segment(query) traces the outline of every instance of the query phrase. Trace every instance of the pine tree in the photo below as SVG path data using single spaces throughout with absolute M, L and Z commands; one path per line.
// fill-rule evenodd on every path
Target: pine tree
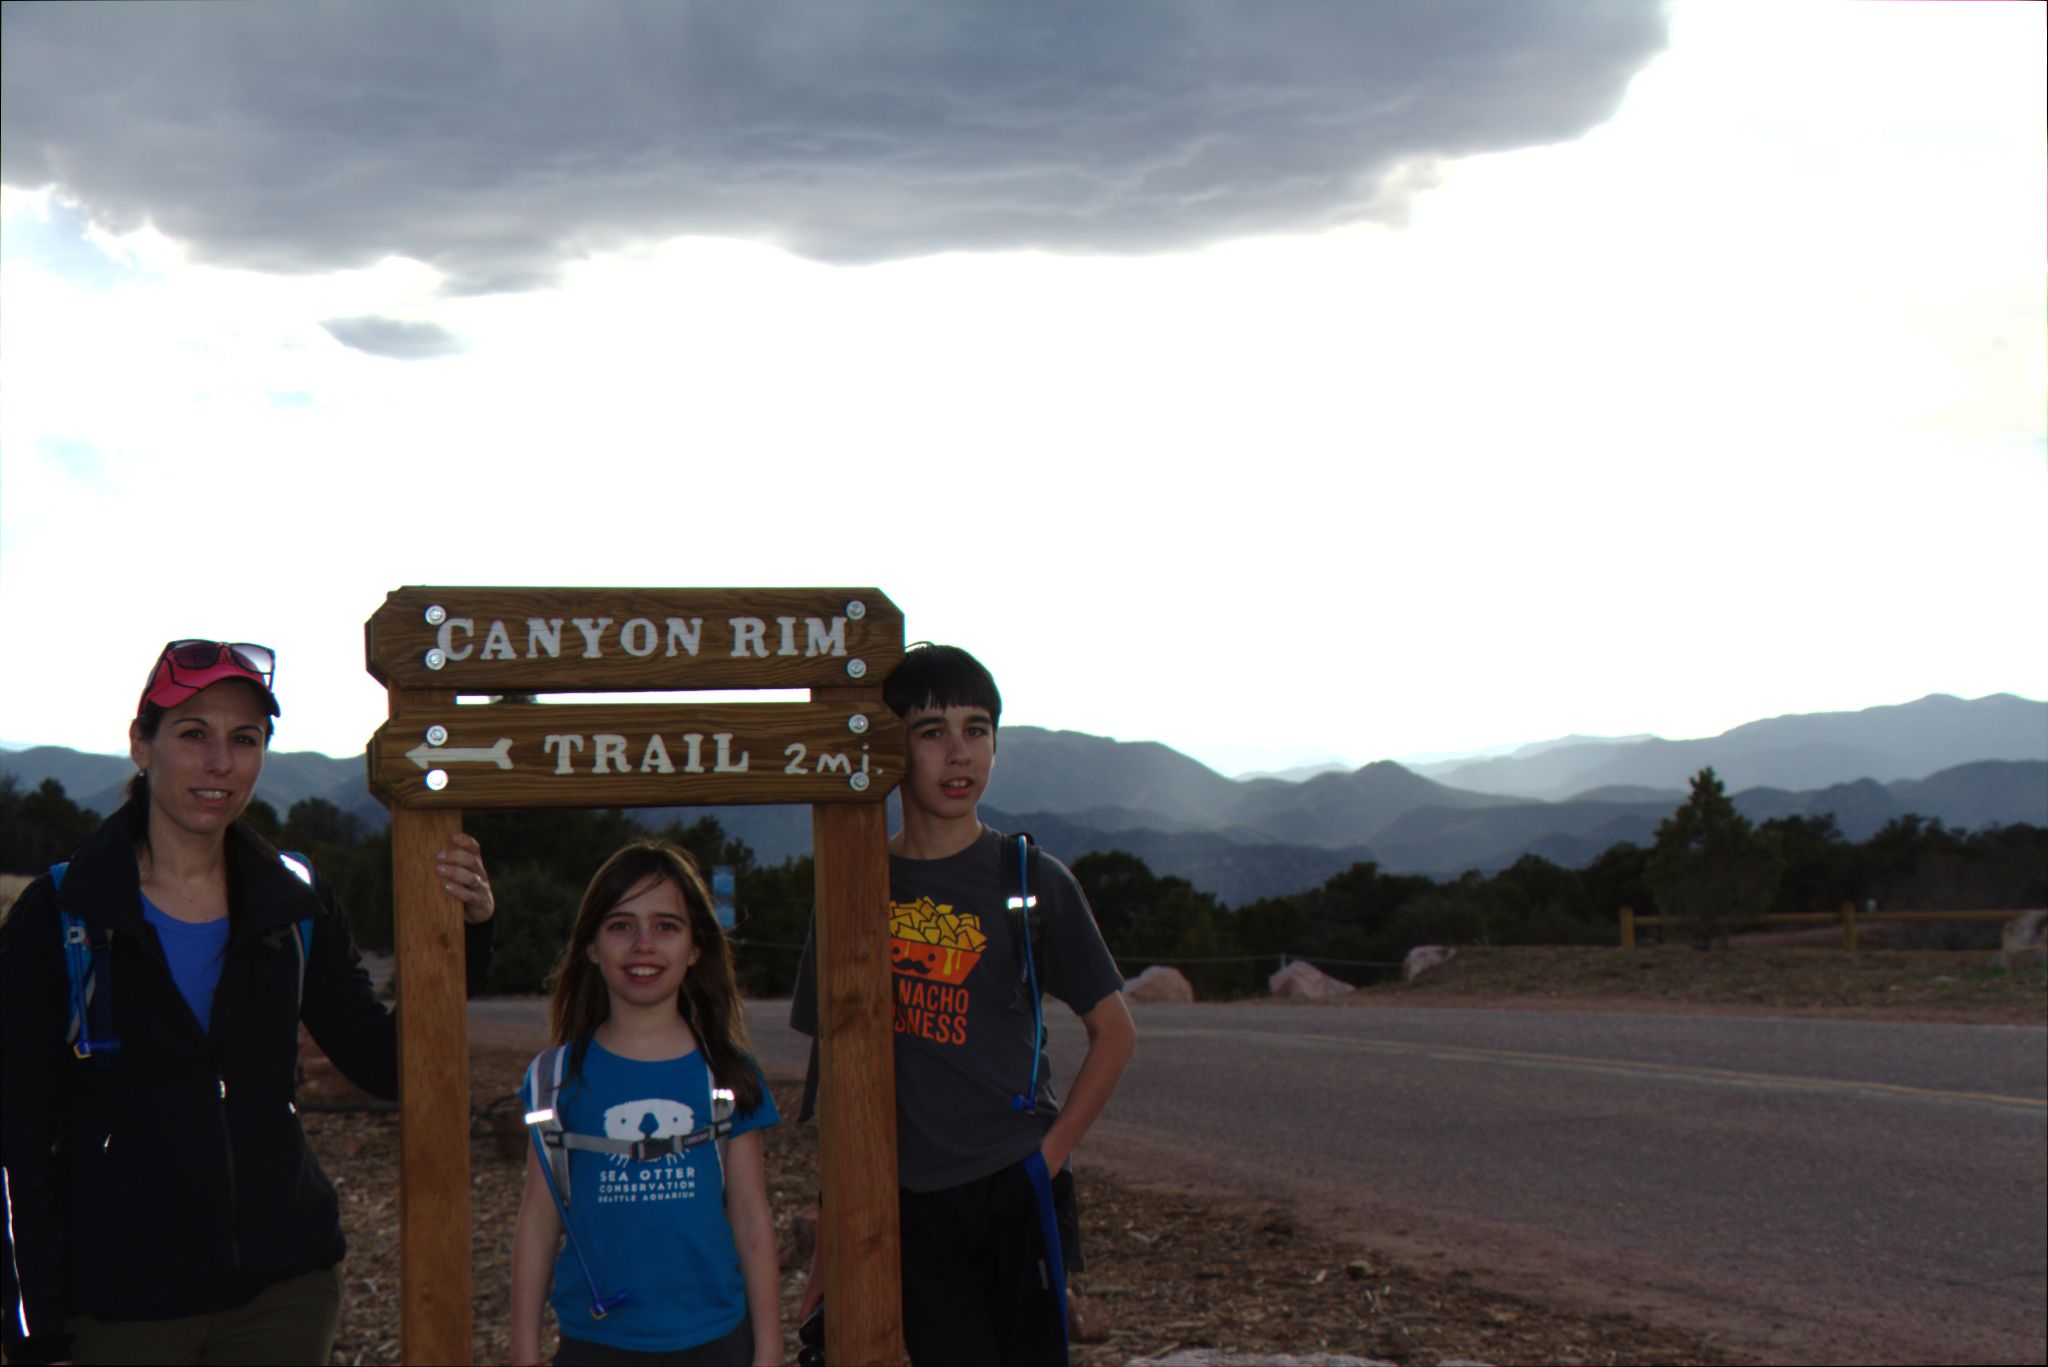
M 1703 951 L 1735 929 L 1769 912 L 1781 871 L 1777 857 L 1734 806 L 1710 766 L 1692 779 L 1690 798 L 1659 826 L 1647 867 L 1647 879 L 1661 913 L 1677 918 L 1694 944 Z

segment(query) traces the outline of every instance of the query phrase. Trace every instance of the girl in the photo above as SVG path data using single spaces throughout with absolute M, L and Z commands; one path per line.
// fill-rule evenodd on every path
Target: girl
M 778 1271 L 759 1131 L 780 1118 L 748 1048 L 730 950 L 695 861 L 675 844 L 648 841 L 623 847 L 596 873 L 582 899 L 571 939 L 551 976 L 551 1049 L 537 1057 L 526 1078 L 531 1144 L 514 1240 L 511 1294 L 511 1358 L 517 1364 L 539 1363 L 542 1300 L 550 1299 L 562 1337 L 555 1364 L 654 1363 L 687 1365 L 780 1363 Z

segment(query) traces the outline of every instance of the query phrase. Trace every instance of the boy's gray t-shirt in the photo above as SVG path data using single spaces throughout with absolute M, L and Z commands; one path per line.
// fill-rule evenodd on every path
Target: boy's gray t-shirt
M 979 1179 L 1021 1161 L 1037 1148 L 1059 1107 L 1042 1038 L 1034 1042 L 1032 1006 L 1005 901 L 1013 892 L 1001 887 L 1001 835 L 985 828 L 981 837 L 957 854 L 934 861 L 891 856 L 890 931 L 894 1006 L 899 1182 L 912 1191 L 934 1191 Z M 1065 866 L 1041 851 L 1035 864 L 1040 928 L 1036 969 L 1041 990 L 1081 1015 L 1124 986 L 1079 885 Z M 792 1027 L 814 1036 L 818 1029 L 813 935 L 803 948 L 791 1012 Z M 1036 1114 L 1013 1110 L 1010 1099 L 1029 1085 L 1034 1047 L 1039 1050 Z

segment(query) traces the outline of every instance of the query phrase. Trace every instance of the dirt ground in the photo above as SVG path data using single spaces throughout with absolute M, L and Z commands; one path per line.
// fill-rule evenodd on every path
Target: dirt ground
M 1152 1184 L 1121 1181 L 1084 1166 L 1077 1175 L 1087 1271 L 1073 1278 L 1086 1329 L 1076 1340 L 1075 1362 L 1100 1367 L 1202 1346 L 1258 1354 L 1338 1352 L 1405 1363 L 1750 1363 L 1758 1359 L 1689 1331 L 1486 1288 L 1487 1267 L 1447 1267 L 1332 1240 L 1289 1211 L 1196 1199 L 1161 1179 Z M 1689 949 L 1471 949 L 1416 984 L 1387 984 L 1318 1003 L 1274 1002 L 1274 1010 L 1426 1005 L 1736 1012 L 2037 1025 L 2048 1019 L 2048 972 L 2037 964 L 2007 975 L 1988 969 L 1989 954 L 1885 949 L 1853 956 L 1819 947 L 1763 943 L 1703 954 Z M 392 1112 L 307 1112 L 304 1123 L 322 1163 L 340 1191 L 351 1250 L 336 1363 L 395 1363 L 399 1360 L 396 1231 L 397 1117 Z M 480 1363 L 505 1360 L 510 1233 L 519 1197 L 524 1132 L 493 1133 L 515 1115 L 512 1094 L 531 1048 L 507 1039 L 478 1038 L 472 1050 L 475 1355 Z M 817 1192 L 817 1128 L 785 1121 L 768 1135 L 768 1171 L 782 1248 L 786 1340 L 794 1361 L 793 1318 L 807 1256 L 795 1227 Z M 777 1101 L 786 1117 L 796 1114 L 796 1086 L 778 1081 Z
M 1275 1353 L 1341 1352 L 1411 1364 L 1458 1359 L 1496 1363 L 1748 1363 L 1756 1360 L 1693 1335 L 1626 1318 L 1552 1306 L 1480 1288 L 1467 1270 L 1414 1267 L 1315 1235 L 1284 1210 L 1230 1207 L 1117 1181 L 1084 1169 L 1079 1176 L 1083 1247 L 1090 1268 L 1073 1279 L 1089 1329 L 1073 1355 L 1080 1365 L 1121 1364 L 1191 1346 Z M 397 1116 L 389 1112 L 309 1112 L 303 1118 L 317 1154 L 340 1192 L 350 1247 L 345 1300 L 336 1363 L 398 1363 Z M 501 1146 L 492 1121 L 513 1114 L 509 1096 L 529 1053 L 480 1045 L 472 1058 L 475 1353 L 479 1363 L 505 1360 L 510 1237 L 519 1197 L 523 1131 Z M 783 1248 L 783 1293 L 790 1360 L 794 1361 L 793 1316 L 805 1266 L 795 1232 L 796 1217 L 815 1199 L 817 1166 L 816 1127 L 787 1122 L 771 1131 L 767 1148 L 771 1196 Z M 778 1105 L 788 1117 L 796 1114 L 796 1086 L 776 1083 Z

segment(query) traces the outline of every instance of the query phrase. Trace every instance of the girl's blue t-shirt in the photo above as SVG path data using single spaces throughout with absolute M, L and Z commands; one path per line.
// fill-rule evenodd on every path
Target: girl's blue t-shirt
M 144 919 L 156 930 L 175 983 L 204 1031 L 210 1032 L 211 1005 L 219 980 L 230 928 L 227 916 L 199 923 L 180 921 L 157 906 L 144 894 L 141 898 Z
M 670 1352 L 710 1342 L 733 1332 L 746 1312 L 745 1286 L 724 1202 L 723 1170 L 716 1144 L 707 1143 L 649 1161 L 571 1149 L 568 1217 L 602 1296 L 630 1293 L 630 1300 L 599 1319 L 591 1314 L 591 1289 L 566 1238 L 556 1264 L 551 1302 L 563 1335 L 633 1351 Z M 592 1041 L 579 1076 L 566 1081 L 556 1101 L 565 1131 L 630 1139 L 688 1133 L 712 1122 L 711 1080 L 701 1050 L 676 1059 L 650 1062 L 622 1058 Z M 764 1081 L 760 1106 L 734 1115 L 734 1135 L 775 1124 L 780 1116 Z

